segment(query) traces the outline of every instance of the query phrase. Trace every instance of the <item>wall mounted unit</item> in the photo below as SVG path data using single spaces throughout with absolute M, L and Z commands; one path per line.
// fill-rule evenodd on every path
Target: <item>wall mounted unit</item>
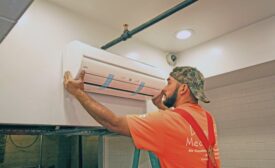
M 119 56 L 97 48 L 85 44 L 78 41 L 74 41 L 67 46 L 63 54 L 63 72 L 68 70 L 72 72 L 73 76 L 77 76 L 82 68 L 86 73 L 84 81 L 85 83 L 85 91 L 88 92 L 103 94 L 127 98 L 142 100 L 150 99 L 161 91 L 165 84 L 164 72 L 157 68 L 146 64 L 129 59 L 125 57 Z

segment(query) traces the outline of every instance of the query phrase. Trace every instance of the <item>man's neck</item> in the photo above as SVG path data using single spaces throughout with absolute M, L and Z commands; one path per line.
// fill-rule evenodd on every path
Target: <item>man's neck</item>
M 182 106 L 184 106 L 186 104 L 191 104 L 189 103 L 194 104 L 198 104 L 198 101 L 196 100 L 189 99 L 185 99 L 183 100 L 182 100 L 179 102 L 175 104 L 175 108 Z

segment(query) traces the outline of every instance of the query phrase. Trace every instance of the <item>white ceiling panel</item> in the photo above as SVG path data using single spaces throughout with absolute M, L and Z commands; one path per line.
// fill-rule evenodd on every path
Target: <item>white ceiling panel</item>
M 133 37 L 138 39 L 150 45 L 158 48 L 164 51 L 168 51 L 179 52 L 191 47 L 231 32 L 271 16 L 275 14 L 275 0 L 199 0 L 190 6 L 161 21 L 139 33 Z M 122 24 L 126 23 L 129 24 L 129 30 L 130 30 L 140 25 L 181 2 L 180 0 L 100 0 L 49 0 L 56 4 L 79 14 L 87 16 L 93 21 L 98 21 L 118 31 L 118 36 L 120 36 L 123 30 Z M 194 31 L 194 35 L 189 39 L 182 41 L 175 38 L 176 32 L 184 28 L 192 29 Z
M 14 23 L 12 23 L 6 20 L 0 18 L 0 42 L 3 40 L 11 28 L 13 27 Z
M 20 17 L 25 11 L 31 3 L 33 1 L 31 0 L 0 0 L 0 44 L 6 36 L 15 24 Z
M 33 0 L 1 0 L 0 3 L 0 16 L 7 18 L 11 20 L 18 20 L 18 19 L 25 10 L 29 5 L 32 1 Z

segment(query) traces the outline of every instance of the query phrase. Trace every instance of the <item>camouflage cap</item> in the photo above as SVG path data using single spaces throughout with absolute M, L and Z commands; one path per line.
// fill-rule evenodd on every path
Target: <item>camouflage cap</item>
M 202 73 L 200 71 L 193 67 L 188 66 L 184 66 L 182 67 L 178 67 L 174 68 L 170 75 L 171 76 L 181 83 L 186 84 L 188 85 L 192 93 L 197 99 L 206 103 L 208 103 L 210 102 L 206 96 L 204 92 L 204 77 Z

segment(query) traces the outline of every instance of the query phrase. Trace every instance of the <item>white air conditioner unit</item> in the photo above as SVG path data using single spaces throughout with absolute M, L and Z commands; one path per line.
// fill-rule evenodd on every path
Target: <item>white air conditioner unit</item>
M 165 84 L 165 73 L 161 70 L 157 68 L 150 65 L 129 59 L 125 57 L 119 56 L 97 48 L 88 45 L 78 41 L 74 41 L 69 44 L 66 48 L 63 54 L 63 73 L 68 70 L 72 72 L 73 76 L 77 76 L 82 69 L 86 71 L 85 80 L 84 78 L 85 86 L 84 90 L 87 92 L 90 92 L 109 95 L 141 100 L 145 100 L 151 98 L 157 94 L 161 91 Z

